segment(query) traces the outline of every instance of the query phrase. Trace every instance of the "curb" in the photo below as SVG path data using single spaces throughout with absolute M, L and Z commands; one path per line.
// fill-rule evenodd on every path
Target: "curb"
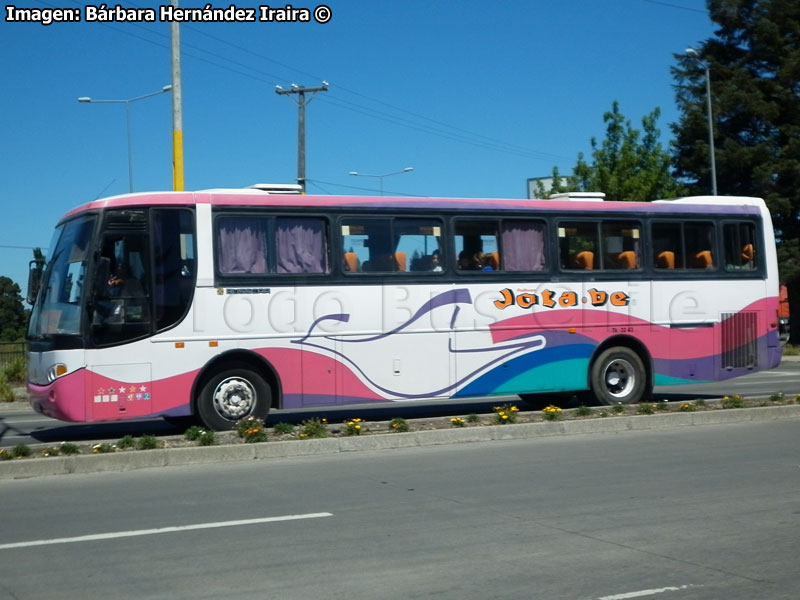
M 28 478 L 76 473 L 80 474 L 127 471 L 160 467 L 171 467 L 237 461 L 285 458 L 454 444 L 529 439 L 542 437 L 664 429 L 700 425 L 716 425 L 753 422 L 767 422 L 785 419 L 800 419 L 800 405 L 781 406 L 692 412 L 581 419 L 577 420 L 432 430 L 403 433 L 389 433 L 356 437 L 331 438 L 203 447 L 189 447 L 135 451 L 107 454 L 28 459 L 0 462 L 0 480 Z

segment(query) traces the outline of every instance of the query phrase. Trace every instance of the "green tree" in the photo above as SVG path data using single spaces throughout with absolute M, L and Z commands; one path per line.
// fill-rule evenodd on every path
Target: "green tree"
M 585 160 L 583 153 L 579 153 L 577 163 L 573 170 L 573 175 L 567 178 L 566 186 L 561 186 L 551 192 L 568 191 L 596 191 L 606 193 L 606 200 L 623 201 L 650 201 L 662 198 L 671 198 L 680 195 L 683 190 L 671 172 L 672 157 L 662 146 L 659 140 L 660 132 L 656 125 L 661 109 L 656 108 L 642 119 L 642 130 L 635 129 L 620 111 L 619 102 L 613 101 L 611 110 L 605 113 L 603 117 L 606 127 L 606 137 L 600 144 L 595 137 L 590 139 L 592 163 Z M 558 173 L 554 168 L 554 181 L 559 182 Z
M 701 60 L 676 54 L 677 65 L 672 70 L 676 85 L 676 96 L 681 118 L 672 127 L 675 137 L 674 163 L 677 175 L 686 182 L 693 193 L 710 193 L 710 167 L 706 113 L 705 65 L 710 69 L 716 171 L 719 194 L 764 197 L 771 212 L 778 239 L 778 252 L 782 279 L 788 284 L 791 309 L 797 322 L 800 315 L 800 129 L 800 3 L 796 0 L 708 0 L 709 17 L 718 25 L 715 36 L 696 46 Z M 793 329 L 793 341 L 800 341 L 800 328 Z
M 21 340 L 24 337 L 27 323 L 27 318 L 20 293 L 20 287 L 8 277 L 0 276 L 0 341 L 4 341 L 8 342 Z

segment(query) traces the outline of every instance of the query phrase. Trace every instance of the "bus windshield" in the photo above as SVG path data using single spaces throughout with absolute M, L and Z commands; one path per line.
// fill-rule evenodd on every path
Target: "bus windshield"
M 49 335 L 80 335 L 82 330 L 81 318 L 86 286 L 87 263 L 90 245 L 94 232 L 95 220 L 94 216 L 86 216 L 63 224 L 56 230 L 48 254 L 49 260 L 37 301 L 33 308 L 29 326 L 29 338 L 40 339 Z

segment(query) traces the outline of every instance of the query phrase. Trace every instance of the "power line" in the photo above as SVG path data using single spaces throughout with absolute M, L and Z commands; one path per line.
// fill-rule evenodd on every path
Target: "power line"
M 306 179 L 307 182 L 315 185 L 321 189 L 328 195 L 328 192 L 318 184 L 322 184 L 335 187 L 369 192 L 374 195 L 377 191 L 375 189 L 349 185 L 339 184 L 336 183 L 318 180 Z M 423 198 L 428 196 L 416 194 L 412 194 L 405 192 L 388 191 L 388 193 L 396 196 L 415 197 Z
M 688 11 L 701 13 L 708 14 L 707 10 L 688 7 L 675 4 L 658 0 L 641 0 L 641 1 L 657 5 Z
M 570 160 L 572 158 L 539 151 L 510 143 L 419 114 L 337 84 L 336 89 L 423 121 L 439 125 L 434 127 L 339 98 L 327 97 L 324 102 L 381 120 L 387 120 L 399 126 L 491 151 L 515 155 L 538 160 Z M 235 68 L 184 50 L 184 54 L 188 57 L 239 75 L 267 83 L 271 83 L 284 78 L 222 55 L 202 47 L 183 41 L 183 48 L 200 52 L 235 66 Z M 278 61 L 245 47 L 208 33 L 197 27 L 184 25 L 184 27 L 203 36 L 293 72 L 320 79 L 315 75 Z M 163 43 L 137 35 L 108 23 L 101 23 L 114 30 L 144 42 L 165 48 L 169 47 L 167 42 Z M 142 24 L 130 23 L 132 25 L 146 30 L 152 35 L 166 39 L 167 35 L 152 31 Z M 142 8 L 134 2 L 127 2 L 132 6 Z M 47 2 L 39 0 L 43 4 L 54 6 Z M 77 0 L 70 0 L 76 4 L 82 4 Z

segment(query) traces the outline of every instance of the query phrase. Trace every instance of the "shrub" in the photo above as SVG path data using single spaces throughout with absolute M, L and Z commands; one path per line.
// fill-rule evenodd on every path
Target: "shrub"
M 619 414 L 625 411 L 625 407 L 622 403 L 618 403 L 614 405 L 613 404 L 612 410 L 614 413 Z
M 20 458 L 29 457 L 32 455 L 32 451 L 30 447 L 26 444 L 20 443 L 13 447 L 11 451 L 13 458 Z
M 301 423 L 302 429 L 299 437 L 304 439 L 309 438 L 325 438 L 328 436 L 327 423 L 327 419 L 322 419 L 312 418 Z
M 0 373 L 0 402 L 14 402 L 16 399 L 12 388 L 9 384 L 4 374 Z
M 679 406 L 679 410 L 682 412 L 693 412 L 697 410 L 697 406 L 693 403 L 683 403 Z
M 777 393 L 775 393 L 771 395 L 770 394 L 769 400 L 774 403 L 783 402 L 784 400 L 784 394 L 781 392 Z
M 273 430 L 277 434 L 290 434 L 294 432 L 295 426 L 292 424 L 282 422 L 274 425 Z
M 543 409 L 542 413 L 545 420 L 550 421 L 556 421 L 560 420 L 561 416 L 562 410 L 561 408 L 553 405 L 549 405 Z
M 94 454 L 111 453 L 116 452 L 116 446 L 112 444 L 107 443 L 103 442 L 105 443 L 100 443 L 96 444 L 92 447 L 92 451 Z
M 517 418 L 518 408 L 512 405 L 504 405 L 492 408 L 495 414 L 495 421 L 499 424 L 506 424 L 515 423 Z
M 466 419 L 468 423 L 477 423 L 480 421 L 480 417 L 476 414 L 474 413 L 470 413 L 472 414 L 467 415 Z
M 59 447 L 59 449 L 62 455 L 73 455 L 80 454 L 80 448 L 77 444 L 67 442 L 63 442 Z
M 188 441 L 197 441 L 205 431 L 205 429 L 197 425 L 195 425 L 188 428 L 184 434 L 184 438 Z
M 362 419 L 356 418 L 345 422 L 345 427 L 344 431 L 345 435 L 352 436 L 356 436 L 361 435 L 362 431 Z
M 129 449 L 134 447 L 136 443 L 136 439 L 131 435 L 126 435 L 117 442 L 117 447 L 121 449 Z
M 409 432 L 409 424 L 404 418 L 397 417 L 390 421 L 388 428 L 392 431 L 397 432 Z
M 724 396 L 721 403 L 723 409 L 729 409 L 744 408 L 744 401 L 741 395 L 737 394 L 731 396 Z
M 647 403 L 643 403 L 638 405 L 637 412 L 639 414 L 650 415 L 654 414 L 656 409 L 656 405 L 651 404 Z
M 27 365 L 25 357 L 21 356 L 15 356 L 10 362 L 6 364 L 3 370 L 3 373 L 7 381 L 20 383 L 25 381 L 27 376 Z
M 136 448 L 139 450 L 146 450 L 159 448 L 162 444 L 160 440 L 154 435 L 147 434 L 140 437 L 136 440 Z
M 592 414 L 592 410 L 588 407 L 584 405 L 580 405 L 576 410 L 576 415 L 579 416 L 584 417 L 589 416 Z
M 667 400 L 663 400 L 654 404 L 655 410 L 660 411 L 668 411 L 671 409 Z
M 237 422 L 236 428 L 240 437 L 247 443 L 252 443 L 267 442 L 267 433 L 263 421 L 253 416 L 249 416 Z
M 202 430 L 199 434 L 197 438 L 198 445 L 203 446 L 212 446 L 217 445 L 218 441 L 217 434 L 213 431 L 206 430 Z

